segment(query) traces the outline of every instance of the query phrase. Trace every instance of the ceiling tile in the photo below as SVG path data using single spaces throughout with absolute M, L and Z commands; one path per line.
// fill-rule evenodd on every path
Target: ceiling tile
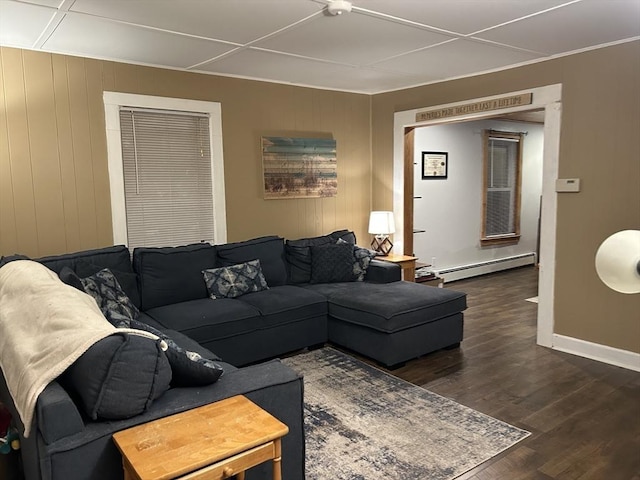
M 383 13 L 438 28 L 462 34 L 470 34 L 498 24 L 506 22 L 565 3 L 568 0 L 524 0 L 516 1 L 494 0 L 481 1 L 475 0 L 426 0 L 403 1 L 375 0 L 354 0 L 353 5 L 359 7 Z
M 140 63 L 184 68 L 209 59 L 231 50 L 232 46 L 211 41 L 171 34 L 160 31 L 135 27 L 78 14 L 67 14 L 59 26 L 43 46 L 47 50 L 111 59 L 118 59 Z
M 479 34 L 476 37 L 549 54 L 556 54 L 594 46 L 632 37 L 640 36 L 640 0 L 585 0 L 561 8 Z
M 222 74 L 239 75 L 244 77 L 307 85 L 321 85 L 325 88 L 353 91 L 377 91 L 381 89 L 397 88 L 407 82 L 407 76 L 371 69 L 357 69 L 352 67 L 298 58 L 286 55 L 250 48 L 238 52 L 206 65 L 201 66 L 197 70 Z
M 166 1 L 150 0 L 76 0 L 71 10 L 133 23 L 147 25 L 183 33 L 187 32 L 196 35 L 243 44 L 254 40 L 322 10 L 323 5 L 307 0 L 279 0 L 275 2 L 260 0 L 217 0 L 213 1 L 193 0 Z
M 254 44 L 262 48 L 310 57 L 355 65 L 365 65 L 403 52 L 449 40 L 453 37 L 443 35 L 393 22 L 385 21 L 371 16 L 353 13 L 337 16 L 323 15 L 303 24 L 260 42 Z
M 44 7 L 33 5 L 14 2 L 0 1 L 0 44 L 8 46 L 27 48 L 31 48 L 38 38 L 41 33 L 56 13 L 56 10 Z
M 45 6 L 58 9 L 64 0 L 20 0 L 23 2 L 28 3 Z
M 510 49 L 489 44 L 459 39 L 448 43 L 374 64 L 377 67 L 414 74 L 437 76 L 442 79 L 454 77 L 476 72 L 486 71 L 504 66 L 533 60 L 538 57 L 530 53 Z

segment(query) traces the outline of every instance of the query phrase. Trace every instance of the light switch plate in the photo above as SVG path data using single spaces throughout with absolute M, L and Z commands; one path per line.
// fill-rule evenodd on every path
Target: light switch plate
M 580 178 L 569 178 L 567 179 L 556 179 L 556 192 L 580 192 Z

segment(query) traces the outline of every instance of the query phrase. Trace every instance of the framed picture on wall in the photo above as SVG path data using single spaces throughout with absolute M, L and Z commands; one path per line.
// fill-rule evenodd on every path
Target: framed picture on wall
M 422 153 L 422 179 L 446 179 L 448 172 L 448 152 L 424 151 Z

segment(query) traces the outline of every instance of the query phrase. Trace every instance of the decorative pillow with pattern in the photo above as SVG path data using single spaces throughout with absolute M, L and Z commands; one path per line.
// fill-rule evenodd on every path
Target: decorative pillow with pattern
M 82 278 L 81 281 L 85 291 L 95 299 L 100 309 L 109 322 L 118 327 L 128 327 L 128 323 L 139 316 L 139 311 L 123 290 L 114 275 L 109 269 L 105 268 L 86 278 Z
M 225 267 L 205 270 L 202 272 L 210 298 L 214 299 L 225 298 L 235 298 L 248 293 L 269 289 L 266 281 L 261 269 L 260 261 L 256 259 L 248 262 Z
M 129 327 L 134 329 L 146 331 L 155 335 L 167 343 L 168 348 L 165 352 L 172 370 L 171 386 L 176 387 L 182 387 L 201 386 L 211 384 L 218 380 L 223 373 L 223 369 L 218 363 L 203 357 L 196 352 L 186 350 L 181 347 L 171 338 L 161 331 L 143 322 L 134 319 L 129 322 Z
M 353 272 L 356 277 L 356 281 L 364 281 L 365 276 L 372 259 L 376 257 L 377 253 L 375 251 L 364 248 L 354 245 L 354 253 L 355 261 L 353 265 Z M 345 244 L 350 243 L 339 237 L 337 244 Z

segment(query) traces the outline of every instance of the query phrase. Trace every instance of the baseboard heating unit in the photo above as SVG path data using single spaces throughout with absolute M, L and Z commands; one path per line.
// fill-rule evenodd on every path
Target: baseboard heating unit
M 444 278 L 445 282 L 449 282 L 500 271 L 536 263 L 536 253 L 529 253 L 481 262 L 459 266 L 440 269 L 437 269 L 439 276 Z

